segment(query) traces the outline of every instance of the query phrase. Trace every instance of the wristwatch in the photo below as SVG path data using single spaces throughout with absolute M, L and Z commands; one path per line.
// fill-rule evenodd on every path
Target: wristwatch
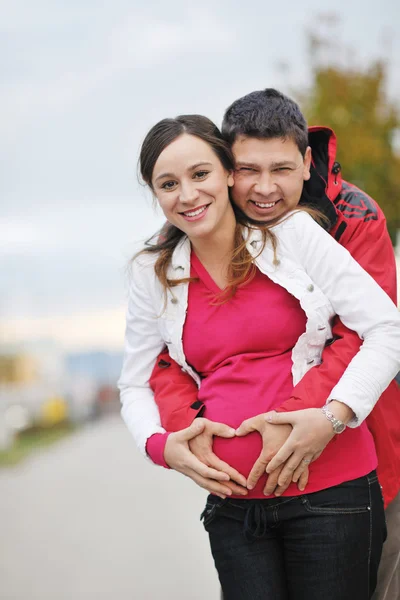
M 335 434 L 339 434 L 343 432 L 346 428 L 346 425 L 341 421 L 334 416 L 332 412 L 328 410 L 328 409 L 325 405 L 321 410 L 325 416 L 332 424 L 333 429 Z

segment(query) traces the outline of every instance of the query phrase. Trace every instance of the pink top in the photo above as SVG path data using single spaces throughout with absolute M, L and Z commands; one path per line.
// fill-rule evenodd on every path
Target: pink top
M 258 270 L 253 280 L 238 289 L 234 297 L 224 304 L 217 304 L 216 297 L 221 291 L 192 251 L 192 275 L 199 280 L 189 284 L 188 310 L 184 327 L 183 342 L 186 359 L 203 378 L 197 397 L 206 405 L 204 417 L 217 422 L 222 422 L 236 428 L 246 419 L 278 407 L 290 397 L 293 389 L 291 353 L 294 345 L 305 330 L 306 317 L 297 299 Z M 311 464 L 309 482 L 306 489 L 308 493 L 324 489 L 366 474 L 378 466 L 374 443 L 366 424 L 354 429 L 347 429 L 330 443 L 318 460 Z M 262 448 L 261 436 L 256 432 L 241 438 L 226 439 L 215 437 L 213 450 L 218 456 L 247 477 Z M 165 465 L 162 456 L 166 436 L 157 434 L 151 437 L 147 445 L 147 451 L 154 462 Z M 245 498 L 265 498 L 262 491 L 267 480 L 264 475 Z M 284 496 L 301 495 L 296 485 L 291 483 Z

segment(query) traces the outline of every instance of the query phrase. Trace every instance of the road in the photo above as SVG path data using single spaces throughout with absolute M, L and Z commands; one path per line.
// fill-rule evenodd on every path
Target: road
M 112 416 L 91 425 L 32 457 L 17 467 L 0 471 L 0 600 L 187 600 L 218 600 L 219 587 L 208 545 L 208 540 L 199 518 L 207 494 L 181 475 L 152 465 L 141 457 L 119 416 Z

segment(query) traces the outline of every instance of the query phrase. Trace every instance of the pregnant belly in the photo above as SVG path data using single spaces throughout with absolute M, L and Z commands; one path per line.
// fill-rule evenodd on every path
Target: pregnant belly
M 247 478 L 254 464 L 260 455 L 262 448 L 262 438 L 258 432 L 253 432 L 244 437 L 238 437 L 227 439 L 216 437 L 214 439 L 213 448 L 214 452 L 219 458 L 227 463 L 238 471 Z M 266 482 L 266 476 L 262 476 L 251 495 L 261 496 Z

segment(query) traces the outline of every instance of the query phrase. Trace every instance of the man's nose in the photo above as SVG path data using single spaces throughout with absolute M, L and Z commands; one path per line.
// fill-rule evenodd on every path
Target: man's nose
M 276 185 L 270 173 L 266 172 L 259 175 L 258 179 L 254 185 L 254 191 L 258 194 L 265 196 L 269 195 L 276 190 Z

